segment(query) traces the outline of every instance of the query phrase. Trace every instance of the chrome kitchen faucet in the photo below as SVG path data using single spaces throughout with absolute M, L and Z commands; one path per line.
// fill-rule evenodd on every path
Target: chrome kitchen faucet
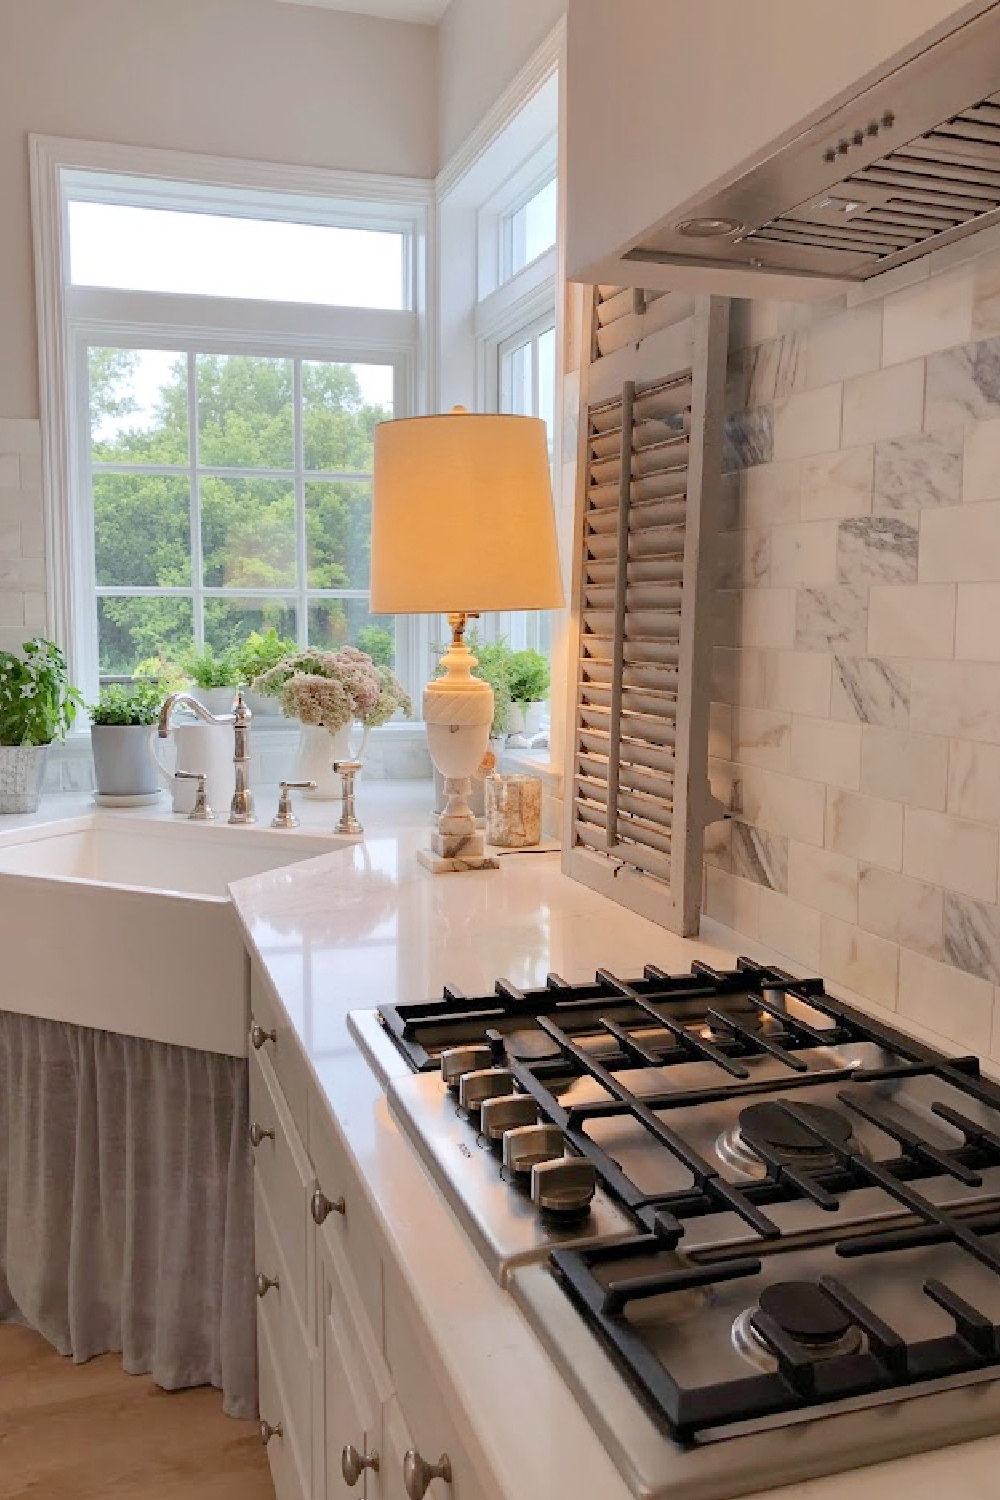
M 169 736 L 174 711 L 179 707 L 186 707 L 205 723 L 213 725 L 233 724 L 235 729 L 234 761 L 236 782 L 228 820 L 230 824 L 247 825 L 256 822 L 252 793 L 250 789 L 250 724 L 252 716 L 241 691 L 237 695 L 232 714 L 216 716 L 189 693 L 176 692 L 168 696 L 162 707 L 158 725 L 158 736 L 165 739 Z

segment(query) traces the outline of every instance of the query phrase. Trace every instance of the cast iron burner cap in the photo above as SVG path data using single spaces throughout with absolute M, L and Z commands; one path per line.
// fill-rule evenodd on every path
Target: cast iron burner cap
M 752 1148 L 759 1145 L 778 1156 L 791 1158 L 833 1155 L 828 1146 L 782 1109 L 778 1103 L 764 1102 L 744 1109 L 739 1116 L 739 1131 L 744 1143 Z M 806 1103 L 796 1106 L 824 1136 L 837 1145 L 846 1147 L 853 1134 L 851 1121 L 832 1109 Z
M 820 1348 L 843 1341 L 854 1326 L 851 1319 L 821 1287 L 810 1282 L 788 1281 L 764 1289 L 759 1296 L 759 1309 L 770 1317 L 792 1340 L 809 1347 Z
M 502 1043 L 509 1058 L 527 1062 L 536 1062 L 556 1059 L 561 1056 L 561 1050 L 558 1044 L 539 1027 L 518 1029 L 502 1034 Z

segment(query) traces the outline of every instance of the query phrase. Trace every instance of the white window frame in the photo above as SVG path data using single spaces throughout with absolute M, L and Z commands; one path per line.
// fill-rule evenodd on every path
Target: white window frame
M 428 409 L 430 304 L 427 269 L 431 256 L 433 184 L 425 180 L 279 166 L 35 136 L 30 143 L 42 406 L 43 486 L 47 532 L 48 633 L 65 649 L 74 678 L 92 692 L 97 669 L 93 526 L 90 504 L 86 348 L 96 344 L 393 364 L 397 416 Z M 227 212 L 349 227 L 394 228 L 405 235 L 403 311 L 370 310 L 73 287 L 69 281 L 68 202 L 86 195 L 97 200 L 205 211 L 224 199 Z M 407 618 L 397 623 L 397 672 L 418 689 L 426 673 L 419 621 Z M 233 592 L 232 597 L 265 596 L 268 591 Z

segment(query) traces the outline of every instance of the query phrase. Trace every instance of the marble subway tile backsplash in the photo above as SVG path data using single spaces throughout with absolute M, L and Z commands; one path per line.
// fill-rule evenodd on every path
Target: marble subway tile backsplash
M 726 850 L 727 865 L 706 880 L 706 910 L 882 1007 L 888 1006 L 958 1046 L 1000 1054 L 991 1027 L 1000 992 L 1000 255 L 985 234 L 978 257 L 972 240 L 948 267 L 887 278 L 881 298 L 871 282 L 856 306 L 736 303 L 734 373 L 730 389 L 725 563 L 727 638 L 716 647 L 712 690 L 732 709 L 731 736 L 714 738 L 713 786 L 739 809 Z

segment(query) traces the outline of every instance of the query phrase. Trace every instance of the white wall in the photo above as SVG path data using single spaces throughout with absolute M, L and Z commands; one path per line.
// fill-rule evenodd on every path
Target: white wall
M 478 0 L 452 0 L 439 26 L 439 105 L 438 146 L 439 166 L 447 163 L 551 31 L 566 10 L 566 0 Z
M 296 164 L 432 177 L 437 169 L 437 41 L 435 29 L 259 0 L 32 0 L 28 3 L 0 0 L 0 55 L 4 60 L 0 113 L 0 418 L 35 418 L 39 410 L 28 179 L 28 134 L 38 133 Z
M 574 277 L 636 238 L 641 232 L 809 116 L 934 27 L 946 22 L 945 29 L 985 7 L 985 0 L 840 0 L 833 8 L 795 0 L 757 0 L 753 5 L 711 0 L 570 0 L 568 16 L 567 270 Z

